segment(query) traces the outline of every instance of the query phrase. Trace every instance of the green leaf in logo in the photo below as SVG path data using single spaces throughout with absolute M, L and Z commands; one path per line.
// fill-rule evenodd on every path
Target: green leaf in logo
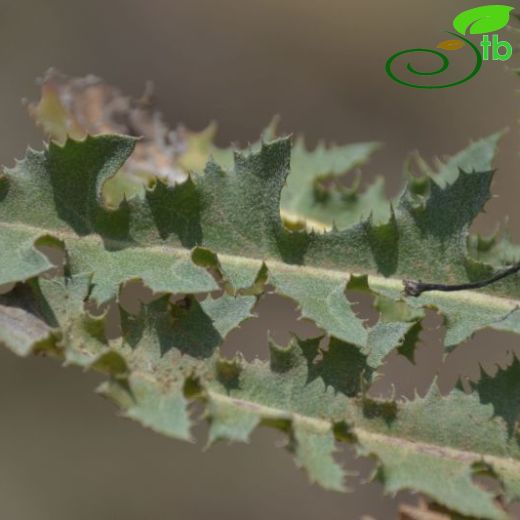
M 467 10 L 457 15 L 453 22 L 454 29 L 462 34 L 466 34 L 469 28 L 469 34 L 481 34 L 494 32 L 500 30 L 508 24 L 510 17 L 510 12 L 515 8 L 505 5 L 488 5 Z

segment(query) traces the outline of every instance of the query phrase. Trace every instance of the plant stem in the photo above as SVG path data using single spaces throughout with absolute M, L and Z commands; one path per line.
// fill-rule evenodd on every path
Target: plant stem
M 486 280 L 455 285 L 451 285 L 431 283 L 424 283 L 420 281 L 407 280 L 403 280 L 405 295 L 409 296 L 418 297 L 423 293 L 429 291 L 435 291 L 450 292 L 482 288 L 514 274 L 520 271 L 520 262 L 519 262 L 503 270 L 499 271 L 492 277 Z

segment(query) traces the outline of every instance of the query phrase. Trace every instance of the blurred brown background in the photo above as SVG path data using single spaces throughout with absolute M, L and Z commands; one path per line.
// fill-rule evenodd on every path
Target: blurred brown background
M 458 11 L 490 2 L 441 0 L 82 0 L 0 0 L 0 162 L 9 166 L 23 154 L 27 144 L 41 149 L 42 137 L 28 119 L 19 100 L 39 96 L 34 80 L 52 65 L 71 75 L 94 73 L 137 97 L 148 79 L 153 80 L 165 120 L 199 130 L 212 120 L 219 121 L 219 144 L 254 141 L 274 114 L 282 115 L 282 131 L 304 133 L 312 145 L 320 138 L 340 143 L 377 139 L 387 144 L 364 170 L 367 180 L 380 173 L 388 180 L 388 194 L 395 195 L 401 182 L 402 163 L 407 153 L 418 148 L 426 159 L 456 152 L 469 142 L 505 127 L 512 129 L 503 140 L 494 190 L 499 197 L 492 201 L 474 229 L 489 232 L 509 214 L 514 237 L 520 238 L 518 127 L 520 79 L 510 69 L 520 62 L 488 63 L 476 79 L 460 87 L 437 91 L 409 90 L 390 81 L 383 70 L 387 56 L 401 49 L 436 45 Z M 326 518 L 330 520 L 360 518 L 366 514 L 378 519 L 395 518 L 397 500 L 382 495 L 379 484 L 359 485 L 354 482 L 355 494 L 339 495 L 309 485 L 305 474 L 296 470 L 290 456 L 272 445 L 281 438 L 271 431 L 257 431 L 251 445 L 218 445 L 203 453 L 203 428 L 198 428 L 199 443 L 190 445 L 163 438 L 116 416 L 113 406 L 91 393 L 99 378 L 43 359 L 21 360 L 0 349 L 0 409 L 2 414 L 0 452 L 0 518 L 22 520 L 134 520 L 176 518 L 191 520 L 219 517 L 231 519 Z M 444 361 L 438 344 L 442 336 L 441 319 L 431 316 L 416 367 L 393 356 L 377 389 L 385 393 L 394 382 L 398 393 L 411 396 L 415 388 L 422 394 L 437 373 L 443 390 L 448 390 L 458 374 L 478 378 L 480 362 L 490 372 L 496 363 L 505 363 L 517 343 L 516 337 L 482 332 Z M 233 333 L 227 350 L 242 349 L 248 358 L 266 355 L 265 329 L 269 327 L 277 340 L 284 341 L 291 330 L 305 335 L 314 331 L 311 325 L 296 321 L 297 314 L 290 302 L 268 298 L 259 307 L 260 319 Z M 347 466 L 368 475 L 372 464 L 354 460 L 347 448 L 340 456 Z M 510 40 L 520 44 L 520 34 L 510 33 Z

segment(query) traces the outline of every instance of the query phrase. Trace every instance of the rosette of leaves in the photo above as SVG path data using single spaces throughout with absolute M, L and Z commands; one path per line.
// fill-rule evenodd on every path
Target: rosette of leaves
M 338 442 L 353 443 L 359 454 L 377 459 L 376 474 L 390 493 L 408 488 L 425 494 L 430 500 L 463 516 L 496 519 L 508 518 L 501 504 L 520 499 L 520 452 L 518 430 L 520 363 L 516 361 L 492 377 L 485 374 L 468 394 L 458 387 L 442 396 L 435 382 L 425 396 L 411 400 L 374 398 L 367 394 L 387 355 L 395 350 L 412 360 L 425 308 L 434 308 L 445 318 L 445 349 L 452 350 L 482 328 L 520 332 L 518 274 L 475 291 L 429 292 L 413 298 L 403 295 L 403 278 L 457 284 L 485 279 L 518 257 L 518 248 L 506 241 L 468 236 L 469 226 L 488 201 L 498 134 L 476 142 L 434 170 L 424 164 L 422 177 L 410 177 L 401 195 L 390 203 L 373 186 L 363 193 L 342 189 L 339 178 L 370 155 L 372 144 L 309 150 L 287 138 L 269 135 L 246 152 L 218 150 L 207 135 L 185 133 L 178 154 L 166 158 L 170 170 L 184 173 L 172 179 L 150 171 L 146 183 L 127 179 L 136 162 L 152 151 L 145 146 L 159 136 L 152 132 L 139 142 L 133 135 L 116 135 L 110 121 L 98 132 L 85 128 L 69 138 L 70 120 L 81 121 L 85 91 L 78 89 L 73 109 L 64 105 L 59 93 L 71 86 L 66 82 L 54 88 L 55 106 L 46 112 L 46 97 L 32 110 L 54 138 L 42 152 L 28 150 L 26 157 L 0 176 L 0 283 L 8 286 L 0 301 L 0 341 L 17 354 L 46 353 L 107 374 L 101 391 L 120 406 L 124 414 L 163 434 L 182 439 L 191 438 L 190 401 L 202 402 L 209 425 L 209 443 L 222 439 L 245 441 L 259 425 L 277 428 L 287 436 L 287 446 L 312 480 L 329 489 L 345 490 L 345 470 L 333 459 Z M 219 350 L 229 332 L 254 317 L 255 305 L 269 290 L 295 301 L 302 316 L 323 329 L 323 338 L 294 338 L 289 345 L 278 345 L 267 337 L 271 358 L 249 362 L 242 355 L 227 359 Z M 379 320 L 370 326 L 357 316 L 344 293 L 350 287 L 373 294 Z M 132 315 L 120 302 L 121 287 L 138 279 L 157 295 Z M 106 305 L 112 302 L 119 316 L 120 332 L 116 338 L 108 335 Z M 473 478 L 480 473 L 493 476 L 500 484 L 495 492 L 482 489 Z M 58 270 L 45 251 L 49 246 L 62 252 L 63 263 Z M 107 200 L 107 191 L 119 176 L 125 182 Z M 48 124 L 55 110 L 61 114 L 57 126 Z M 145 110 L 143 119 L 157 117 Z

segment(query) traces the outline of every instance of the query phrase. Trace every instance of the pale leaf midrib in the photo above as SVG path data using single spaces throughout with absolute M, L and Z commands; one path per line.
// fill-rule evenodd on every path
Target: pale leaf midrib
M 406 438 L 395 435 L 389 435 L 373 432 L 365 428 L 353 425 L 352 431 L 357 441 L 362 444 L 363 438 L 378 441 L 387 445 L 403 448 L 415 452 L 462 462 L 474 463 L 483 460 L 491 464 L 498 463 L 502 467 L 508 467 L 513 471 L 520 473 L 520 461 L 507 456 L 502 457 L 485 453 L 469 451 L 444 445 L 440 445 Z M 213 399 L 243 408 L 268 418 L 277 419 L 295 419 L 301 423 L 305 423 L 319 431 L 327 432 L 332 429 L 334 421 L 323 419 L 269 406 L 252 401 L 224 395 L 208 389 L 207 394 Z
M 328 278 L 340 282 L 344 280 L 345 284 L 353 275 L 357 276 L 367 274 L 369 287 L 377 292 L 378 289 L 402 292 L 403 288 L 403 283 L 402 279 L 381 276 L 359 271 L 343 271 L 332 269 L 328 269 L 307 265 L 287 264 L 275 259 L 244 257 L 216 252 L 219 259 L 228 263 L 238 265 L 248 265 L 257 269 L 258 262 L 265 262 L 270 271 L 297 275 L 301 276 L 302 272 L 315 278 Z M 431 297 L 448 302 L 456 302 L 462 305 L 471 305 L 496 309 L 502 309 L 506 312 L 511 311 L 516 307 L 520 307 L 520 300 L 493 295 L 479 291 L 464 290 L 450 292 L 432 291 L 428 293 Z M 102 247 L 102 239 L 97 235 L 78 236 L 66 230 L 56 230 L 42 228 L 24 223 L 18 223 L 0 222 L 0 227 L 21 228 L 41 236 L 51 235 L 62 240 L 68 239 L 75 241 L 90 241 L 94 244 Z M 167 244 L 156 244 L 150 245 L 135 243 L 113 241 L 112 243 L 135 249 L 141 248 L 162 254 L 169 250 L 180 256 L 187 258 L 191 257 L 191 250 L 181 247 L 173 247 Z M 420 296 L 416 301 L 421 302 Z

